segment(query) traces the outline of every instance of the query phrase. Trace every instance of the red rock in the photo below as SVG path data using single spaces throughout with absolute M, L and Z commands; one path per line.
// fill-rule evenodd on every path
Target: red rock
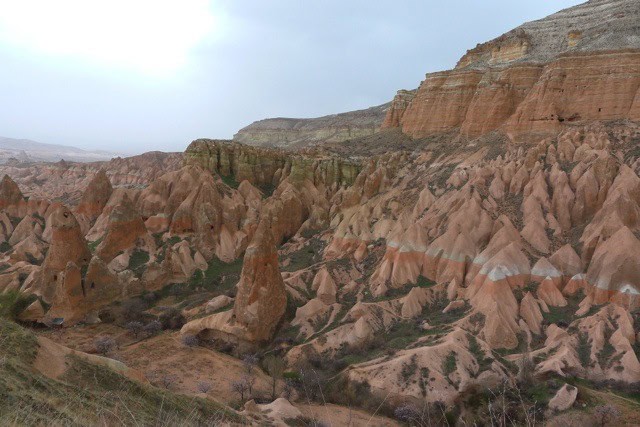
M 109 200 L 113 189 L 104 169 L 100 169 L 88 185 L 75 211 L 76 215 L 83 215 L 88 218 L 90 223 L 94 221 L 99 216 Z
M 52 230 L 51 241 L 46 257 L 42 265 L 42 273 L 40 287 L 43 297 L 47 301 L 51 301 L 57 288 L 61 286 L 60 281 L 62 277 L 60 273 L 64 271 L 70 262 L 80 268 L 87 266 L 91 258 L 91 254 L 82 233 L 79 225 L 75 217 L 69 209 L 63 206 L 60 206 L 52 212 L 48 218 Z
M 234 319 L 237 324 L 244 328 L 244 338 L 252 342 L 263 342 L 271 339 L 285 311 L 287 298 L 284 283 L 278 267 L 278 257 L 273 237 L 270 230 L 270 222 L 262 220 L 252 241 L 246 251 L 240 280 L 238 284 L 238 290 L 233 310 Z
M 0 183 L 0 210 L 3 210 L 10 206 L 14 206 L 23 202 L 24 198 L 18 186 L 8 175 L 5 175 Z
M 104 239 L 99 245 L 96 252 L 101 259 L 107 263 L 121 252 L 137 245 L 140 240 L 150 241 L 149 236 L 143 221 L 128 197 L 125 194 L 120 204 L 113 208 L 109 216 L 109 221 Z

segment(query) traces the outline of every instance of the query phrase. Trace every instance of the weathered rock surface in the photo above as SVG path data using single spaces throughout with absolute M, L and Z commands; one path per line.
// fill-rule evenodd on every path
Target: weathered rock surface
M 592 120 L 616 120 L 621 119 L 640 120 L 638 105 L 638 89 L 640 85 L 640 45 L 635 24 L 640 18 L 640 6 L 632 0 L 593 0 L 581 5 L 567 9 L 544 19 L 525 24 L 494 40 L 477 46 L 465 55 L 454 70 L 428 74 L 415 95 L 399 93 L 387 113 L 383 127 L 399 127 L 414 139 L 455 130 L 468 137 L 477 137 L 500 128 L 515 139 L 531 138 L 535 135 L 550 135 L 574 123 L 585 123 Z
M 80 226 L 72 212 L 64 206 L 60 206 L 49 215 L 48 220 L 52 230 L 50 246 L 42 267 L 39 289 L 44 300 L 50 302 L 57 293 L 58 288 L 67 290 L 70 286 L 65 285 L 65 281 L 80 279 L 79 269 L 88 265 L 91 259 L 91 254 L 81 231 Z M 61 274 L 69 269 L 78 273 Z
M 341 142 L 360 137 L 371 135 L 379 131 L 381 123 L 385 117 L 389 104 L 382 105 L 361 110 L 310 119 L 278 118 L 260 120 L 240 130 L 234 136 L 233 140 L 245 144 L 268 147 L 299 147 L 328 142 Z

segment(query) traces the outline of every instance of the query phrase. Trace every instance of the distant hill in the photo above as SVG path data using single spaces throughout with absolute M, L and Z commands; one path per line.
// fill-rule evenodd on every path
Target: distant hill
M 298 118 L 274 118 L 257 121 L 242 129 L 233 137 L 235 141 L 251 145 L 260 146 L 283 147 L 300 147 L 320 143 L 340 142 L 360 137 L 370 136 L 378 132 L 391 103 L 387 103 L 382 105 L 365 109 L 315 118 L 302 119 Z
M 55 162 L 63 159 L 76 162 L 88 162 L 109 160 L 120 155 L 117 153 L 108 152 L 99 150 L 93 151 L 89 151 L 69 146 L 42 143 L 25 139 L 16 139 L 4 137 L 0 137 L 0 164 L 11 162 L 36 162 L 40 161 L 51 162 Z

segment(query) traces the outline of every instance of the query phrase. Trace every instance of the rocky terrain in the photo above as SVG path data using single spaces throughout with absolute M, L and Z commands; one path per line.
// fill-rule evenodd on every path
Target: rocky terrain
M 0 174 L 11 176 L 19 186 L 25 196 L 60 201 L 64 203 L 77 204 L 85 189 L 96 173 L 102 169 L 106 171 L 112 184 L 117 187 L 142 188 L 149 184 L 152 180 L 169 171 L 180 169 L 182 162 L 182 153 L 149 152 L 144 154 L 126 158 L 116 157 L 108 161 L 82 163 L 63 160 L 54 163 L 40 162 L 11 162 L 0 166 Z
M 78 162 L 106 161 L 118 155 L 104 151 L 89 151 L 67 146 L 52 144 L 47 144 L 29 140 L 0 137 L 0 164 L 4 164 L 9 163 L 16 164 L 28 162 L 54 162 L 63 160 Z
M 418 138 L 458 129 L 463 136 L 474 138 L 499 129 L 513 140 L 533 142 L 542 137 L 554 135 L 570 124 L 601 120 L 640 119 L 640 96 L 638 90 L 640 79 L 640 40 L 637 23 L 640 18 L 640 6 L 636 2 L 621 0 L 603 0 L 588 2 L 538 21 L 523 25 L 496 39 L 478 46 L 467 53 L 453 70 L 427 74 L 415 95 L 402 91 L 395 97 L 384 123 L 385 127 L 400 127 L 405 134 Z
M 340 142 L 374 134 L 380 130 L 380 126 L 385 117 L 389 104 L 385 104 L 361 110 L 308 119 L 284 118 L 265 119 L 253 123 L 234 134 L 234 141 L 250 145 L 269 147 L 296 148 L 327 142 Z
M 155 153 L 93 165 L 42 165 L 8 169 L 0 185 L 0 309 L 29 332 L 4 320 L 5 339 L 21 339 L 32 356 L 5 355 L 15 346 L 0 346 L 1 355 L 46 377 L 85 384 L 92 376 L 58 361 L 57 377 L 32 358 L 44 351 L 119 372 L 155 399 L 160 391 L 170 397 L 173 416 L 182 417 L 180 396 L 197 401 L 198 417 L 220 416 L 227 422 L 309 425 L 322 421 L 339 425 L 608 425 L 640 424 L 640 138 L 638 54 L 638 2 L 593 0 L 520 28 L 469 52 L 455 70 L 429 75 L 416 92 L 402 90 L 388 109 L 379 131 L 346 141 L 329 141 L 295 149 L 208 139 L 193 140 L 183 155 Z M 582 33 L 547 46 L 543 33 L 556 34 L 563 26 Z M 10 399 L 26 402 L 15 416 L 41 408 L 13 392 Z M 7 375 L 12 389 L 29 390 L 26 379 Z M 73 419 L 60 406 L 52 405 L 57 420 Z M 67 185 L 72 196 L 49 196 Z M 48 184 L 33 184 L 35 176 L 44 176 Z

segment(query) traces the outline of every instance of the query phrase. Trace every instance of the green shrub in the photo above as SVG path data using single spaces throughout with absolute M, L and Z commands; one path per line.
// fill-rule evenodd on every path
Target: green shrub
M 131 255 L 129 261 L 129 269 L 141 275 L 143 274 L 146 268 L 146 264 L 149 262 L 150 258 L 149 253 L 140 249 L 136 249 Z
M 457 364 L 455 352 L 451 351 L 447 356 L 443 362 L 443 366 L 442 367 L 444 376 L 448 376 L 454 372 L 455 372 Z
M 221 180 L 228 186 L 232 188 L 237 189 L 239 185 L 239 184 L 236 180 L 234 175 L 230 174 L 231 175 L 220 175 Z
M 577 350 L 578 356 L 582 366 L 586 367 L 590 366 L 591 362 L 591 350 L 592 348 L 589 342 L 587 334 L 581 331 L 578 335 L 578 343 Z
M 14 290 L 12 290 L 4 293 L 0 294 L 0 317 L 11 320 L 16 319 L 18 315 L 34 301 L 36 300 L 35 294 L 26 296 Z
M 102 242 L 103 238 L 101 237 L 95 241 L 91 242 L 88 243 L 88 246 L 91 252 L 94 253 L 101 242 Z

